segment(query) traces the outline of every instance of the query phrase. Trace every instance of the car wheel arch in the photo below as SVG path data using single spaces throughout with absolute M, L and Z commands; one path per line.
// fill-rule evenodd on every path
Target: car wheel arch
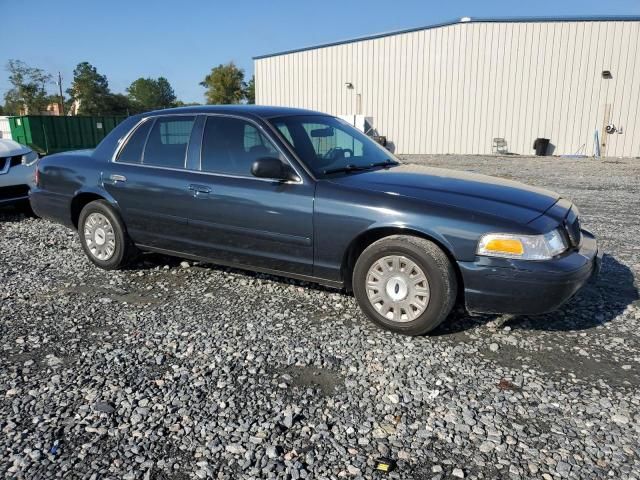
M 70 210 L 71 221 L 75 229 L 77 229 L 81 211 L 87 204 L 93 201 L 100 200 L 108 201 L 107 202 L 118 211 L 117 202 L 109 195 L 105 192 L 87 191 L 83 191 L 81 192 L 76 192 L 71 201 Z
M 353 239 L 346 251 L 343 258 L 341 271 L 344 284 L 347 291 L 352 291 L 352 274 L 356 261 L 362 252 L 371 244 L 383 238 L 395 235 L 403 235 L 419 237 L 432 242 L 440 248 L 448 258 L 452 265 L 456 274 L 458 285 L 458 298 L 462 300 L 464 291 L 462 275 L 454 255 L 450 246 L 442 239 L 437 238 L 436 236 L 417 229 L 393 226 L 382 226 L 366 230 Z

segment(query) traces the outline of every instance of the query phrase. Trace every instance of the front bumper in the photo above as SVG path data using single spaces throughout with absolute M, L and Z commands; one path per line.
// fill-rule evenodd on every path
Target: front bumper
M 34 185 L 35 164 L 30 166 L 24 165 L 17 165 L 11 168 L 5 173 L 0 174 L 0 205 L 3 205 L 28 200 L 30 188 Z
M 595 237 L 583 229 L 580 247 L 548 261 L 530 261 L 502 259 L 487 257 L 477 257 L 475 262 L 458 262 L 463 277 L 466 307 L 470 312 L 479 313 L 524 314 L 540 314 L 555 310 L 568 300 L 591 278 L 599 273 L 603 254 L 598 248 Z

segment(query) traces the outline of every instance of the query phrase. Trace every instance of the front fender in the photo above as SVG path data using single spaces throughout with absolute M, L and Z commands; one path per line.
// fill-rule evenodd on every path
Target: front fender
M 395 195 L 391 193 L 349 188 L 329 182 L 319 182 L 317 187 L 314 214 L 314 276 L 341 281 L 345 255 L 349 255 L 350 247 L 363 238 L 378 240 L 377 232 L 392 234 L 411 233 L 430 239 L 439 245 L 454 261 L 470 261 L 474 259 L 479 237 L 489 231 L 509 231 L 512 226 L 510 220 L 487 216 L 469 209 L 431 203 L 423 200 Z
M 378 222 L 376 222 L 356 236 L 351 244 L 358 243 L 361 238 L 381 238 L 388 235 L 414 235 L 429 239 L 440 246 L 449 255 L 455 257 L 455 247 L 447 237 L 439 230 L 425 227 L 425 224 L 417 223 Z

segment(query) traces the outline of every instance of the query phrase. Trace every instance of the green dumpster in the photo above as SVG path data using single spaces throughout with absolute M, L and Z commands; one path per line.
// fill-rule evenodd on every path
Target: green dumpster
M 71 150 L 95 148 L 102 139 L 122 121 L 127 117 L 123 116 L 51 116 L 28 115 L 9 118 L 12 137 L 15 141 L 29 146 L 42 155 Z

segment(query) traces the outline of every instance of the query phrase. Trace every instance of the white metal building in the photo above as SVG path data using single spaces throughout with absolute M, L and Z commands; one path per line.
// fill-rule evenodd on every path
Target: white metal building
M 8 139 L 11 140 L 12 136 L 9 121 L 9 117 L 7 116 L 0 116 L 0 138 L 4 139 Z
M 493 152 L 494 139 L 504 139 L 508 152 L 531 155 L 536 137 L 550 138 L 549 154 L 577 154 L 640 157 L 640 17 L 604 17 L 599 18 L 563 18 L 473 19 L 378 35 L 255 57 L 256 103 L 307 108 L 338 115 L 360 114 L 372 117 L 375 129 L 393 143 L 396 153 L 407 154 L 443 153 L 484 154 Z

